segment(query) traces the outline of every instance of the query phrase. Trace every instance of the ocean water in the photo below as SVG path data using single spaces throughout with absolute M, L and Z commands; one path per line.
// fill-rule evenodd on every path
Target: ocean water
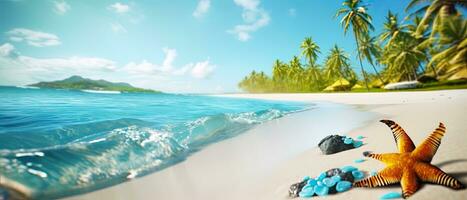
M 102 94 L 79 91 L 7 87 L 0 87 L 0 199 L 9 195 L 7 191 L 17 191 L 39 199 L 56 198 L 91 191 L 123 182 L 170 166 L 185 159 L 186 157 L 212 143 L 233 137 L 261 123 L 303 110 L 310 109 L 314 105 L 299 103 L 221 98 L 217 97 L 190 95 L 127 93 L 115 94 Z

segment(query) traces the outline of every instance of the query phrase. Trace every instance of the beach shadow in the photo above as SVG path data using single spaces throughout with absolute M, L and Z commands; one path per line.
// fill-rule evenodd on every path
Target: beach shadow
M 467 177 L 467 171 L 463 172 L 459 172 L 449 173 L 448 174 L 454 177 L 459 180 L 460 179 L 464 177 Z
M 452 164 L 460 162 L 467 162 L 467 159 L 457 159 L 453 160 L 451 160 L 445 161 L 437 164 L 435 165 L 441 168 L 443 166 Z

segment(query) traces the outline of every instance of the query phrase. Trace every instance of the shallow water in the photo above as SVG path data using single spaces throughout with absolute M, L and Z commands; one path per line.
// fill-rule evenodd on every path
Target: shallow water
M 78 91 L 8 87 L 0 87 L 0 172 L 5 186 L 26 192 L 36 198 L 55 198 L 94 190 L 112 185 L 159 170 L 183 160 L 192 153 L 201 149 L 209 144 L 235 136 L 261 123 L 295 112 L 313 107 L 313 105 L 300 103 L 234 99 L 191 95 L 126 93 L 118 94 L 101 94 Z M 21 187 L 11 185 L 12 181 L 18 183 Z

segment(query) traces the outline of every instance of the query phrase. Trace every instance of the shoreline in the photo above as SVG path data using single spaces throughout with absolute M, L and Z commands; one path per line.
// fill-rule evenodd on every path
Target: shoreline
M 290 185 L 301 180 L 305 176 L 316 176 L 322 171 L 332 168 L 352 165 L 368 172 L 385 167 L 380 162 L 364 158 L 366 162 L 355 164 L 354 160 L 362 158 L 362 151 L 372 151 L 380 153 L 394 152 L 396 147 L 389 129 L 383 124 L 379 123 L 379 117 L 392 119 L 402 125 L 417 146 L 436 126 L 439 121 L 443 121 L 447 127 L 447 133 L 432 163 L 448 173 L 453 175 L 466 185 L 467 181 L 467 157 L 464 153 L 467 149 L 463 142 L 466 138 L 467 128 L 464 124 L 465 115 L 463 111 L 467 110 L 467 90 L 392 93 L 388 95 L 379 95 L 383 93 L 346 95 L 348 94 L 266 94 L 215 95 L 226 97 L 309 102 L 324 101 L 352 105 L 353 112 L 372 113 L 376 114 L 359 122 L 358 128 L 352 127 L 345 131 L 349 136 L 364 135 L 364 146 L 332 155 L 322 155 L 316 145 L 322 137 L 308 134 L 315 131 L 309 122 L 312 117 L 322 119 L 317 127 L 322 127 L 322 131 L 328 135 L 337 133 L 344 134 L 339 130 L 344 122 L 351 122 L 362 117 L 354 113 L 347 115 L 329 113 L 317 115 L 311 111 L 293 114 L 264 124 L 233 138 L 213 144 L 191 156 L 182 162 L 158 172 L 104 189 L 81 195 L 70 197 L 69 199 L 144 199 L 155 197 L 165 199 L 287 199 L 287 190 Z M 467 199 L 467 190 L 454 191 L 442 186 L 425 184 L 411 199 Z M 326 197 L 330 199 L 343 199 L 348 198 L 357 199 L 368 198 L 375 199 L 388 192 L 400 192 L 400 187 L 396 185 L 382 188 L 355 188 L 347 192 Z M 308 137 L 315 137 L 313 141 L 300 145 Z

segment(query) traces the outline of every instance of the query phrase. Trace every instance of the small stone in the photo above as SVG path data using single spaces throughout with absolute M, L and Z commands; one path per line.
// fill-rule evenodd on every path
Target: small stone
M 364 137 L 360 135 L 356 137 L 356 138 L 360 140 L 364 138 Z
M 341 181 L 337 183 L 336 188 L 337 191 L 340 192 L 346 191 L 350 189 L 352 185 L 352 183 L 347 181 Z
M 363 144 L 363 142 L 361 141 L 354 141 L 353 146 L 355 148 L 361 147 Z
M 345 144 L 342 139 L 344 138 L 345 141 L 345 137 L 337 135 L 329 135 L 321 140 L 318 145 L 323 154 L 327 155 L 336 153 L 354 148 L 352 144 Z
M 301 192 L 299 194 L 300 197 L 305 198 L 309 198 L 313 196 L 314 194 L 314 188 L 312 187 L 306 187 L 308 188 L 303 188 Z
M 321 181 L 317 181 L 317 186 L 324 186 L 323 182 Z
M 309 179 L 307 183 L 307 185 L 313 186 L 317 185 L 317 181 L 314 179 Z
M 299 196 L 299 193 L 302 189 L 307 183 L 307 181 L 302 181 L 291 185 L 289 189 L 289 197 L 290 197 L 294 198 Z
M 326 172 L 322 172 L 317 178 L 317 180 L 324 180 L 322 179 L 326 178 L 327 174 Z
M 361 163 L 365 161 L 365 159 L 358 159 L 353 162 L 357 163 Z
M 341 181 L 345 181 L 354 182 L 355 178 L 353 177 L 352 172 L 344 172 L 346 173 L 341 173 L 339 176 L 341 177 Z
M 336 183 L 340 181 L 341 179 L 342 178 L 338 175 L 334 175 L 336 176 L 332 176 L 331 179 Z
M 357 171 L 352 171 L 352 176 L 353 174 L 354 178 L 358 180 L 364 178 L 364 176 L 363 172 L 356 170 Z
M 320 185 L 314 187 L 314 192 L 319 196 L 326 196 L 328 194 L 329 190 L 329 188 L 323 185 L 324 186 L 318 186 Z
M 402 197 L 401 193 L 395 192 L 390 192 L 388 193 L 387 193 L 380 197 L 380 199 L 393 199 L 402 198 Z
M 337 175 L 339 175 L 342 171 L 342 170 L 338 168 L 334 168 L 332 169 L 331 169 L 327 171 L 326 172 L 327 177 L 331 177 Z
M 345 166 L 341 168 L 342 172 L 345 172 L 343 173 L 348 172 L 354 171 L 359 169 L 355 168 L 357 167 L 350 166 Z
M 303 181 L 308 181 L 310 178 L 310 176 L 305 176 L 303 179 Z
M 335 185 L 336 183 L 333 179 L 329 178 L 324 178 L 326 179 L 323 179 L 322 183 L 323 181 L 323 184 L 327 187 L 331 187 Z
M 369 174 L 372 176 L 378 175 L 377 174 L 377 172 L 375 171 L 373 171 Z
M 352 144 L 353 143 L 353 139 L 351 138 L 347 138 L 344 140 L 344 144 Z

